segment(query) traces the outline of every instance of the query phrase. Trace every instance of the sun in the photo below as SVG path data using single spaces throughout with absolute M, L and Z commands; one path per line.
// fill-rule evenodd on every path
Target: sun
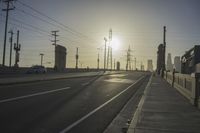
M 120 42 L 118 38 L 116 37 L 114 37 L 111 42 L 111 47 L 114 48 L 112 49 L 116 51 L 119 50 L 120 46 Z

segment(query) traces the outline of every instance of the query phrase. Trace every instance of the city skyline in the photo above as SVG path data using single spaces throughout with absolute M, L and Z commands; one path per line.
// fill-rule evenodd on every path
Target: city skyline
M 96 1 L 87 0 L 81 1 L 60 1 L 46 0 L 42 1 L 36 0 L 32 1 L 22 0 L 18 0 L 12 4 L 17 8 L 9 13 L 9 21 L 8 30 L 13 29 L 14 33 L 14 42 L 16 42 L 16 34 L 17 30 L 20 30 L 20 43 L 22 46 L 20 53 L 20 59 L 19 66 L 29 66 L 40 63 L 40 53 L 44 53 L 44 65 L 53 67 L 54 53 L 54 47 L 50 44 L 53 37 L 49 36 L 52 30 L 59 30 L 58 34 L 59 44 L 65 46 L 67 49 L 67 67 L 75 67 L 75 61 L 76 47 L 79 47 L 80 63 L 85 67 L 97 68 L 97 60 L 98 52 L 100 55 L 100 67 L 103 68 L 103 55 L 104 37 L 108 37 L 108 32 L 111 27 L 113 31 L 113 38 L 117 38 L 119 41 L 119 49 L 116 49 L 113 53 L 113 58 L 121 62 L 121 66 L 125 69 L 126 59 L 126 52 L 130 44 L 133 57 L 136 57 L 138 62 L 143 62 L 146 68 L 148 59 L 153 59 L 153 66 L 156 66 L 156 53 L 157 47 L 162 41 L 162 28 L 165 24 L 167 28 L 167 44 L 166 53 L 171 53 L 173 58 L 176 56 L 182 56 L 188 48 L 189 49 L 195 45 L 199 44 L 200 29 L 198 25 L 200 21 L 199 15 L 200 11 L 198 10 L 200 5 L 198 0 L 171 0 L 167 1 L 161 0 L 153 0 L 149 1 L 145 0 L 130 0 L 120 1 L 116 0 Z M 4 29 L 5 19 L 5 12 L 0 11 L 0 16 L 0 38 L 1 45 L 0 46 L 0 62 L 2 62 Z M 38 13 L 33 11 L 25 5 L 28 5 L 52 18 L 78 32 L 79 33 L 70 33 L 68 29 L 63 27 Z M 9 33 L 7 37 L 6 58 L 6 65 L 9 65 Z M 1 1 L 1 9 L 5 8 L 5 4 Z M 140 69 L 140 63 L 136 66 Z M 14 53 L 13 55 L 13 63 L 14 61 Z M 51 10 L 54 8 L 58 10 Z M 20 23 L 21 20 L 24 23 Z M 53 23 L 55 26 L 49 23 Z

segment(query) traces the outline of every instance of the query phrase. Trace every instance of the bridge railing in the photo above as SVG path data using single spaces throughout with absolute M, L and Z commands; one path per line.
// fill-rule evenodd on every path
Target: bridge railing
M 182 74 L 173 72 L 169 72 L 165 71 L 164 74 L 164 79 L 175 88 L 184 96 L 194 105 L 199 107 L 200 109 L 200 75 L 195 73 L 190 75 L 188 74 Z

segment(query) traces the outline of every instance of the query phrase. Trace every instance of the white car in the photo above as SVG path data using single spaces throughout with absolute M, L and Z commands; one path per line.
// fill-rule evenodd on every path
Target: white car
M 44 66 L 34 65 L 36 66 L 32 66 L 27 72 L 28 73 L 46 73 L 47 71 L 47 70 Z

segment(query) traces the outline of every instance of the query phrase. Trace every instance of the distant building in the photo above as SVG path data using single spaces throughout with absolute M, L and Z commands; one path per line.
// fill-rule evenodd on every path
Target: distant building
M 164 60 L 165 62 L 164 56 L 165 58 L 164 53 L 165 53 L 164 50 L 164 46 L 165 45 L 161 44 L 158 46 L 157 57 L 157 70 L 156 70 L 159 75 L 160 73 L 162 68 L 164 68 L 165 64 L 165 63 Z
M 67 52 L 66 48 L 60 45 L 56 45 L 55 50 L 55 70 L 59 71 L 63 71 L 66 67 L 66 54 L 67 56 L 66 50 Z
M 172 62 L 171 53 L 168 53 L 167 60 L 166 70 L 171 71 L 173 71 L 173 66 Z
M 175 56 L 174 61 L 174 67 L 176 71 L 177 72 L 181 72 L 181 61 L 180 56 Z
M 147 71 L 151 71 L 152 73 L 153 69 L 153 61 L 151 60 L 147 60 Z
M 200 45 L 195 45 L 194 47 L 187 51 L 186 52 L 181 58 L 181 73 L 185 74 L 189 74 L 194 73 L 200 70 L 198 70 L 198 69 L 200 61 Z
M 120 62 L 118 60 L 117 65 L 117 71 L 121 70 L 120 69 Z
M 142 63 L 141 67 L 141 71 L 144 71 L 144 65 Z

